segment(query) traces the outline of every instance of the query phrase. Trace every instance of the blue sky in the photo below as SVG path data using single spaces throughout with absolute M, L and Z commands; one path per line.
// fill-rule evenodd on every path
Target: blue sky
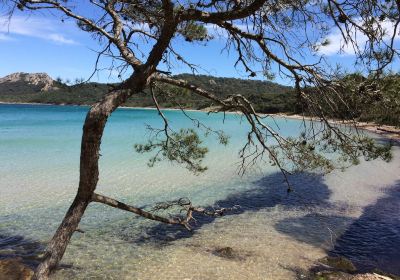
M 40 14 L 31 15 L 16 13 L 9 23 L 6 17 L 0 17 L 0 59 L 1 63 L 0 72 L 0 77 L 15 72 L 45 72 L 54 78 L 59 77 L 65 79 L 88 78 L 93 70 L 96 54 L 94 50 L 99 50 L 99 45 L 86 33 L 78 29 L 73 21 L 62 21 L 55 16 Z M 221 39 L 215 39 L 208 43 L 206 47 L 201 47 L 187 43 L 182 40 L 177 42 L 177 48 L 189 59 L 195 64 L 200 64 L 202 68 L 208 70 L 208 74 L 226 77 L 248 78 L 246 73 L 233 67 L 235 56 L 221 51 L 224 46 Z M 333 31 L 330 37 L 331 44 L 322 51 L 331 64 L 339 63 L 348 69 L 353 69 L 354 56 L 347 54 L 338 54 L 340 47 L 339 33 Z M 115 73 L 106 70 L 96 75 L 92 80 L 103 82 L 113 82 L 118 80 Z M 181 66 L 174 69 L 174 73 L 188 72 L 187 68 Z M 274 81 L 285 84 L 290 82 L 278 76 Z M 102 66 L 109 66 L 109 61 L 103 59 Z M 399 67 L 394 64 L 393 69 L 398 72 Z M 397 46 L 400 40 L 397 36 Z M 256 79 L 262 79 L 261 75 Z

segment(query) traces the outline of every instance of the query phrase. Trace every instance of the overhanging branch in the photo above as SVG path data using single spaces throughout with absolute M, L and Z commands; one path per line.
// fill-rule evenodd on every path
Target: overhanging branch
M 189 230 L 191 229 L 187 226 L 186 227 L 185 221 L 180 220 L 172 218 L 168 218 L 153 214 L 147 211 L 141 209 L 124 203 L 109 197 L 94 193 L 92 197 L 92 201 L 108 205 L 109 206 L 126 211 L 130 212 L 148 219 L 168 224 L 174 224 L 181 225 L 185 227 Z
M 195 219 L 193 217 L 193 213 L 197 213 L 202 215 L 215 217 L 222 216 L 227 212 L 232 211 L 240 207 L 237 205 L 231 208 L 210 209 L 199 207 L 194 207 L 190 200 L 182 198 L 174 201 L 165 202 L 157 204 L 154 208 L 155 211 L 160 210 L 164 210 L 177 206 L 181 208 L 186 211 L 186 215 L 182 217 L 174 216 L 176 217 L 169 218 L 154 214 L 137 207 L 129 205 L 112 198 L 102 195 L 93 192 L 92 199 L 93 202 L 101 203 L 112 207 L 136 214 L 144 218 L 160 222 L 167 224 L 175 225 L 179 225 L 184 227 L 191 232 L 192 228 L 190 222 Z

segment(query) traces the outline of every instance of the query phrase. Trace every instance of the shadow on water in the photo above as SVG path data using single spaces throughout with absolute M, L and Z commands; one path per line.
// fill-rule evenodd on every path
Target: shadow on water
M 39 264 L 40 260 L 39 255 L 44 251 L 45 245 L 40 242 L 18 235 L 10 235 L 0 231 L 0 260 L 5 259 L 18 259 L 29 267 L 34 268 Z
M 287 193 L 287 187 L 280 173 L 274 173 L 259 180 L 252 183 L 251 188 L 239 191 L 230 195 L 224 199 L 217 201 L 214 206 L 219 207 L 232 207 L 236 205 L 241 205 L 238 209 L 225 215 L 237 215 L 249 211 L 256 211 L 264 209 L 272 208 L 279 205 L 284 209 L 304 209 L 312 207 L 326 208 L 335 207 L 329 203 L 329 198 L 331 193 L 327 186 L 323 183 L 323 177 L 319 175 L 305 173 L 292 175 L 290 180 L 294 183 L 295 193 Z M 112 234 L 117 234 L 118 238 L 137 245 L 144 244 L 152 244 L 156 246 L 168 245 L 172 241 L 184 238 L 189 238 L 199 230 L 203 226 L 213 222 L 216 218 L 196 215 L 197 222 L 192 233 L 178 226 L 155 223 L 148 227 L 148 224 L 141 225 L 137 225 L 135 221 L 130 218 L 134 225 L 126 225 L 122 228 L 114 229 Z M 4 232 L 0 232 L 0 259 L 13 258 L 20 258 L 23 262 L 31 267 L 35 267 L 40 260 L 38 256 L 44 251 L 45 245 L 41 243 L 27 238 L 23 236 L 11 235 Z
M 331 192 L 323 180 L 323 176 L 310 174 L 292 174 L 291 181 L 294 185 L 295 192 L 288 194 L 286 186 L 280 174 L 276 173 L 256 181 L 251 189 L 235 193 L 222 200 L 216 201 L 215 206 L 224 207 L 231 207 L 235 205 L 240 205 L 240 209 L 226 215 L 235 215 L 250 211 L 256 211 L 271 208 L 279 205 L 281 210 L 305 210 L 309 213 L 300 217 L 288 217 L 275 224 L 276 230 L 300 241 L 321 248 L 330 249 L 329 254 L 347 257 L 353 262 L 359 270 L 364 271 L 376 268 L 391 273 L 400 274 L 400 182 L 387 191 L 387 196 L 378 200 L 375 204 L 365 208 L 360 218 L 354 219 L 346 216 L 346 210 L 348 206 L 330 202 L 329 199 Z M 149 243 L 168 245 L 170 241 L 191 237 L 201 227 L 214 221 L 216 218 L 196 216 L 197 223 L 192 233 L 178 227 L 161 224 L 157 224 L 152 227 L 143 229 L 145 233 L 138 238 L 130 237 L 126 241 L 136 243 Z M 331 209 L 335 214 L 329 214 Z
M 303 242 L 319 247 L 327 245 L 331 248 L 330 229 L 334 230 L 343 229 L 343 233 L 338 236 L 330 254 L 344 256 L 350 259 L 360 270 L 369 270 L 376 268 L 395 274 L 400 274 L 400 182 L 387 191 L 386 196 L 380 199 L 373 205 L 366 207 L 363 213 L 358 219 L 354 220 L 341 214 L 346 212 L 346 205 L 333 204 L 329 200 L 331 192 L 323 180 L 323 176 L 305 173 L 292 175 L 290 179 L 294 186 L 295 192 L 287 194 L 287 187 L 280 173 L 276 173 L 265 177 L 253 183 L 251 188 L 237 192 L 215 203 L 216 207 L 232 207 L 240 204 L 240 208 L 232 212 L 227 213 L 227 215 L 237 215 L 246 212 L 253 212 L 278 206 L 280 210 L 303 210 L 308 214 L 297 217 L 291 216 L 277 222 L 274 226 L 277 231 Z M 139 245 L 144 243 L 158 246 L 171 244 L 170 241 L 191 237 L 203 226 L 213 222 L 216 219 L 212 217 L 196 216 L 197 223 L 192 233 L 180 227 L 161 224 L 144 225 L 137 229 L 140 235 L 124 234 L 123 228 L 113 233 L 128 243 Z M 0 231 L 0 259 L 11 258 L 21 258 L 24 263 L 32 267 L 36 266 L 39 260 L 38 255 L 44 251 L 44 244 L 21 236 L 9 235 Z
M 398 183 L 388 190 L 385 197 L 378 199 L 376 203 L 365 208 L 362 215 L 348 227 L 348 228 L 338 239 L 331 253 L 341 255 L 348 258 L 361 270 L 369 270 L 377 268 L 387 272 L 400 275 L 400 182 L 396 182 Z
M 292 175 L 290 179 L 294 186 L 295 192 L 287 193 L 287 186 L 280 173 L 275 173 L 257 181 L 252 184 L 252 188 L 232 194 L 225 198 L 216 202 L 214 207 L 232 207 L 236 205 L 241 207 L 236 210 L 228 213 L 225 215 L 237 215 L 249 211 L 259 211 L 257 210 L 272 208 L 279 205 L 283 209 L 292 209 L 329 208 L 337 207 L 328 202 L 331 192 L 323 182 L 323 176 L 313 174 L 301 173 Z M 184 229 L 179 227 L 162 224 L 156 224 L 149 228 L 142 228 L 144 233 L 138 238 L 130 236 L 126 238 L 128 242 L 141 243 L 146 243 L 153 242 L 156 244 L 168 244 L 168 242 L 183 238 L 190 238 L 201 227 L 214 221 L 217 218 L 211 217 L 206 217 L 197 215 L 195 217 L 197 221 L 194 227 L 194 231 L 191 233 Z
M 344 256 L 352 261 L 358 270 L 366 272 L 374 269 L 378 269 L 390 273 L 400 275 L 400 182 L 389 188 L 384 198 L 378 199 L 376 203 L 365 208 L 362 214 L 358 219 L 352 220 L 348 218 L 340 216 L 325 216 L 314 214 L 309 214 L 299 218 L 288 218 L 278 222 L 275 226 L 277 230 L 296 239 L 309 244 L 320 246 L 324 243 L 324 236 L 330 234 L 329 229 L 339 229 L 343 227 L 344 232 L 339 234 L 330 251 L 329 254 L 333 256 Z M 319 228 L 315 225 L 317 217 L 325 225 Z
M 328 249 L 334 245 L 336 233 L 334 233 L 350 224 L 354 220 L 348 217 L 337 215 L 324 215 L 317 213 L 311 213 L 301 217 L 288 218 L 278 222 L 275 226 L 275 229 L 280 232 L 295 238 L 295 239 L 312 245 L 319 248 Z
M 45 250 L 47 244 L 19 235 L 13 235 L 0 231 L 0 260 L 10 259 L 14 259 L 24 264 L 32 269 L 34 269 L 38 266 L 41 261 L 41 256 Z M 67 269 L 72 267 L 71 265 L 62 263 L 58 267 L 58 269 Z

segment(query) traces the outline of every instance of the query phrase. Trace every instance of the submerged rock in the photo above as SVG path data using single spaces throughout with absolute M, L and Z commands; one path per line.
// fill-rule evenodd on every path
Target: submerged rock
M 321 263 L 326 265 L 339 271 L 346 272 L 354 272 L 357 270 L 353 263 L 349 260 L 343 257 L 336 257 L 328 256 L 320 260 Z
M 33 275 L 33 271 L 30 268 L 23 264 L 17 259 L 7 259 L 3 260 L 0 260 L 0 280 L 27 280 L 31 279 Z
M 305 279 L 312 280 L 397 280 L 397 278 L 386 275 L 382 275 L 385 273 L 358 273 L 356 268 L 353 263 L 349 260 L 343 257 L 335 257 L 327 256 L 319 261 L 315 267 L 311 269 L 309 275 L 305 277 Z
M 313 280 L 393 280 L 393 278 L 392 278 L 374 273 L 356 274 L 354 275 L 349 273 L 338 271 L 322 271 L 324 272 L 319 272 L 314 275 L 315 276 L 310 279 Z
M 221 247 L 223 248 L 218 248 L 213 251 L 213 254 L 223 258 L 232 259 L 236 258 L 235 253 L 233 249 L 234 248 L 228 247 Z
M 374 269 L 372 272 L 373 274 L 378 275 L 385 276 L 383 277 L 388 277 L 388 279 L 399 280 L 400 280 L 400 276 L 399 275 L 395 275 L 390 273 L 388 273 L 379 269 Z
M 364 274 L 359 274 L 354 276 L 351 280 L 393 280 L 393 278 L 386 276 L 375 273 L 368 273 Z
M 340 271 L 320 271 L 316 273 L 311 277 L 309 278 L 312 280 L 351 280 L 354 275 L 352 275 L 348 273 Z

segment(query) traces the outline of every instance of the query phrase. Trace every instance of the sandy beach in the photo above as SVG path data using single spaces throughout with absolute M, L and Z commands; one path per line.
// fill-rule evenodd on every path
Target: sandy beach
M 388 125 L 377 124 L 372 122 L 360 122 L 356 121 L 356 122 L 349 120 L 335 120 L 333 119 L 328 121 L 333 124 L 350 125 L 356 125 L 357 128 L 372 132 L 379 135 L 383 136 L 383 137 L 399 141 L 400 139 L 400 128 Z M 322 121 L 317 117 L 304 116 L 297 114 L 289 114 L 279 113 L 277 114 L 267 114 L 279 117 L 291 119 L 305 120 L 316 121 Z

